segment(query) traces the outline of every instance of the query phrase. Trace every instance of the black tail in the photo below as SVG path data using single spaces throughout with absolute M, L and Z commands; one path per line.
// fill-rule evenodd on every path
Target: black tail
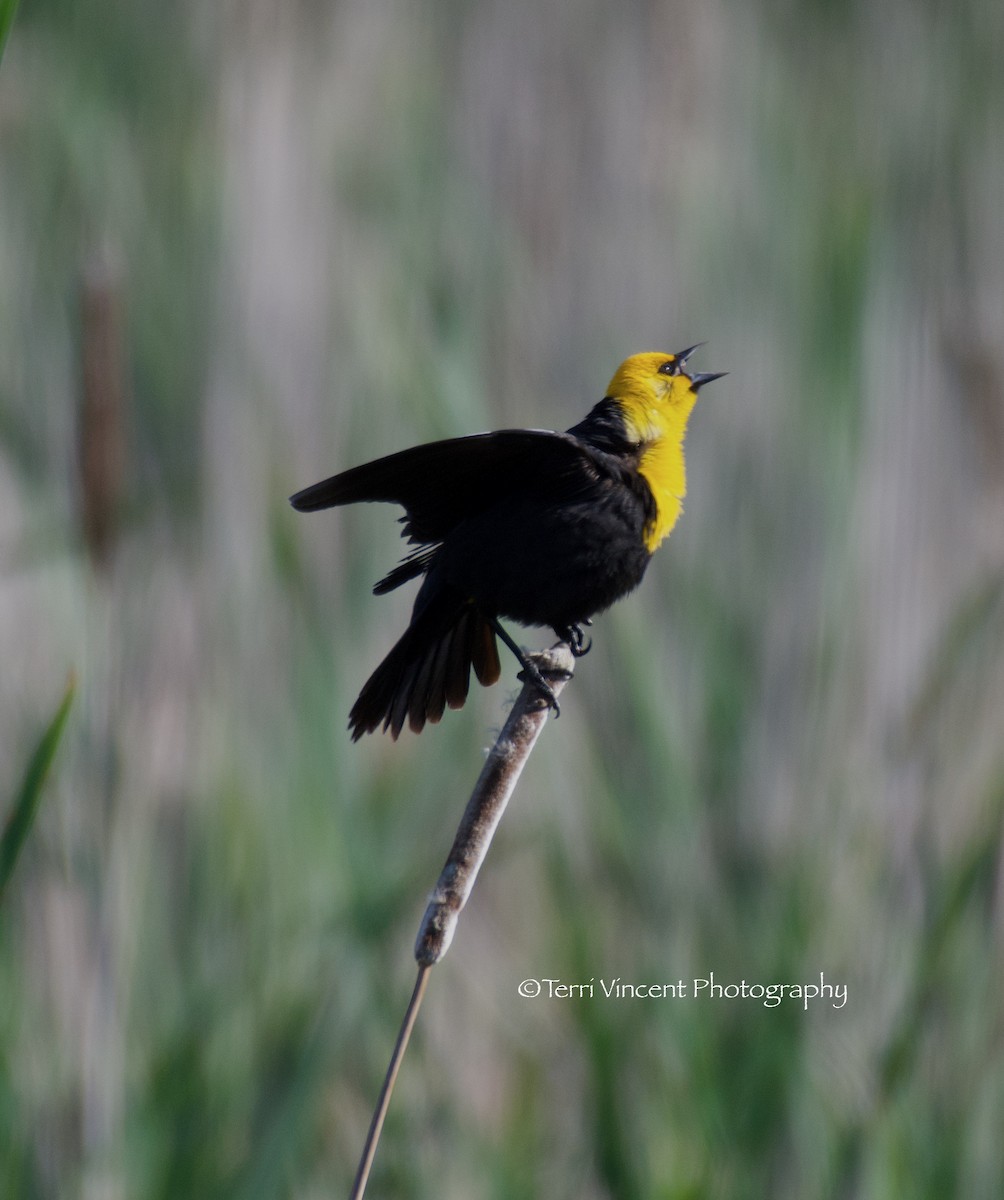
M 479 681 L 486 686 L 497 682 L 501 672 L 494 630 L 472 603 L 457 604 L 445 598 L 433 601 L 416 618 L 364 686 L 348 717 L 353 741 L 381 726 L 396 740 L 406 721 L 414 732 L 419 733 L 427 722 L 440 721 L 447 704 L 452 708 L 461 708 L 467 698 L 471 665 Z

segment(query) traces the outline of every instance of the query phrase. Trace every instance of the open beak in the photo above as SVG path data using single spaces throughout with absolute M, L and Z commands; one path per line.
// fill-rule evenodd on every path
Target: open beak
M 696 373 L 690 376 L 692 390 L 697 393 L 703 386 L 728 374 L 728 372 L 720 373 Z
M 687 374 L 681 369 L 693 353 L 707 343 L 701 341 L 674 355 L 674 373 Z M 687 377 L 691 380 L 692 391 L 698 392 L 704 385 L 722 377 L 729 373 L 696 373 Z
M 682 367 L 696 350 L 706 344 L 704 341 L 693 345 L 684 350 L 673 355 L 675 362 L 675 366 Z

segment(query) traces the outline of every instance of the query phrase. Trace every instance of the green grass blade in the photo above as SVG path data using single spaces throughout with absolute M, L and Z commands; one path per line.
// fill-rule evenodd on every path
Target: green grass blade
M 2 901 L 6 886 L 36 815 L 43 786 L 63 732 L 75 692 L 76 680 L 71 676 L 61 703 L 55 715 L 39 741 L 31 758 L 19 793 L 0 837 L 0 901 Z
M 0 62 L 2 62 L 3 54 L 9 32 L 12 26 L 18 6 L 19 0 L 0 0 Z

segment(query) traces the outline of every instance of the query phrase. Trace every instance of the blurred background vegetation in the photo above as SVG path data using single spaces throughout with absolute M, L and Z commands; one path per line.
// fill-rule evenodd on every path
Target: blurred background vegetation
M 351 699 L 405 622 L 411 597 L 368 594 L 402 549 L 389 508 L 297 518 L 285 497 L 317 477 L 418 441 L 506 425 L 567 426 L 582 416 L 626 354 L 709 340 L 698 369 L 732 372 L 703 395 L 690 427 L 688 511 L 639 592 L 595 625 L 595 644 L 538 747 L 446 960 L 435 972 L 375 1164 L 374 1197 L 997 1197 L 1004 1193 L 1001 829 L 1004 783 L 1004 7 L 989 0 L 706 3 L 354 0 L 163 5 L 146 0 L 36 0 L 19 12 L 0 72 L 0 812 L 3 816 L 73 669 L 79 689 L 39 814 L 0 910 L 0 1194 L 12 1197 L 323 1197 L 346 1193 L 413 975 L 412 938 L 467 794 L 514 685 L 514 674 L 420 737 L 349 744 L 344 725 Z M 846 982 L 847 1005 L 520 1000 L 522 978 L 687 980 L 713 972 L 719 981 Z

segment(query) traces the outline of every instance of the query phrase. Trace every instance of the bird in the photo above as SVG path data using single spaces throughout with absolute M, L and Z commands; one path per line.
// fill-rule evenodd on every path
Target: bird
M 684 435 L 700 388 L 727 373 L 695 373 L 684 370 L 699 343 L 677 353 L 635 353 L 618 366 L 602 398 L 581 421 L 564 432 L 533 429 L 508 429 L 422 444 L 347 470 L 297 492 L 289 499 L 296 511 L 309 512 L 361 502 L 387 502 L 403 507 L 402 535 L 413 548 L 372 590 L 379 596 L 422 576 L 408 627 L 364 685 L 348 717 L 353 742 L 382 727 L 396 740 L 406 724 L 416 733 L 466 702 L 471 668 L 482 685 L 495 684 L 502 675 L 496 637 L 509 647 L 549 707 L 560 712 L 552 690 L 500 622 L 551 628 L 578 658 L 591 647 L 583 626 L 639 585 L 653 554 L 677 523 L 686 489 Z

